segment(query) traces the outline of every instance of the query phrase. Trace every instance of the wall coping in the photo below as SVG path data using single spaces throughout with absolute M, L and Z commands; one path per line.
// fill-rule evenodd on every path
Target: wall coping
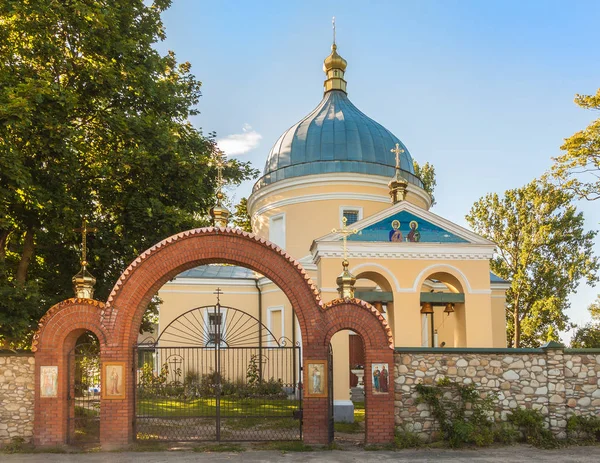
M 571 354 L 575 353 L 584 354 L 588 353 L 591 354 L 600 354 L 600 348 L 565 348 L 563 353 Z
M 26 351 L 4 350 L 0 350 L 0 356 L 2 357 L 15 356 L 30 357 L 34 357 L 35 355 L 34 353 L 30 351 Z
M 547 349 L 539 348 L 466 348 L 458 347 L 460 348 L 446 347 L 441 348 L 439 347 L 435 348 L 429 347 L 395 347 L 395 353 L 445 353 L 450 355 L 454 353 L 491 353 L 514 354 L 545 353 Z M 587 351 L 592 349 L 586 349 Z

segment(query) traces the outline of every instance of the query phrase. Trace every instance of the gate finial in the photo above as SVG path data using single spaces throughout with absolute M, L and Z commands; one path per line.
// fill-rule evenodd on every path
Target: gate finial
M 356 281 L 356 277 L 350 273 L 348 269 L 349 263 L 347 259 L 347 236 L 358 233 L 358 229 L 348 229 L 346 225 L 348 219 L 344 216 L 342 219 L 342 229 L 334 229 L 331 231 L 342 235 L 343 243 L 343 259 L 342 263 L 343 269 L 342 273 L 337 277 L 336 282 L 338 285 L 338 291 L 341 298 L 346 299 L 350 299 L 354 298 L 354 285 Z
M 216 195 L 217 201 L 215 206 L 210 209 L 210 214 L 213 220 L 213 226 L 222 228 L 226 228 L 228 224 L 228 220 L 230 213 L 226 207 L 221 204 L 224 197 L 222 190 L 224 184 L 223 173 L 223 169 L 225 166 L 224 158 L 226 154 L 222 151 L 217 149 L 214 154 L 214 164 L 217 169 L 217 190 Z
M 85 216 L 82 221 L 82 226 L 73 231 L 81 232 L 82 236 L 81 262 L 81 269 L 72 279 L 74 291 L 77 298 L 88 299 L 93 299 L 94 287 L 97 279 L 87 271 L 87 234 L 92 233 L 97 231 L 97 228 L 89 227 L 88 226 Z

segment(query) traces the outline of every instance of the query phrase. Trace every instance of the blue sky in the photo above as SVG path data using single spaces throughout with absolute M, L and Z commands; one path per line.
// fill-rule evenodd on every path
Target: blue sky
M 218 138 L 230 140 L 228 149 L 262 170 L 270 148 L 282 132 L 309 113 L 322 98 L 322 60 L 329 54 L 332 37 L 331 17 L 336 16 L 338 52 L 349 62 L 346 74 L 349 97 L 357 107 L 389 129 L 405 143 L 414 159 L 434 164 L 437 173 L 436 204 L 432 211 L 462 225 L 473 203 L 487 193 L 521 186 L 545 172 L 551 166 L 551 157 L 559 154 L 563 139 L 588 125 L 599 114 L 580 109 L 572 102 L 575 93 L 592 94 L 600 87 L 600 58 L 598 53 L 600 5 L 599 1 L 448 1 L 257 1 L 251 2 L 175 0 L 163 17 L 168 38 L 157 46 L 161 51 L 174 50 L 179 61 L 191 61 L 193 74 L 203 82 L 200 114 L 192 122 L 206 134 L 216 131 Z M 600 290 L 582 285 L 572 299 L 571 319 L 578 324 L 589 319 L 586 308 Z M 600 203 L 579 202 L 589 228 L 600 228 Z M 232 192 L 236 199 L 250 194 L 251 182 Z M 600 255 L 600 237 L 595 250 Z

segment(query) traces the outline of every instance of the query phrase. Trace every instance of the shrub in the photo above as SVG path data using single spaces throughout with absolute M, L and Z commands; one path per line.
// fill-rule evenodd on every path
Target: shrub
M 544 418 L 540 411 L 532 409 L 517 408 L 507 417 L 509 422 L 513 424 L 519 431 L 521 431 L 526 442 L 537 447 L 549 449 L 558 447 L 559 443 L 550 430 L 544 427 Z
M 577 442 L 581 441 L 590 443 L 588 442 L 600 441 L 600 417 L 594 416 L 586 416 L 572 415 L 567 422 L 567 434 L 570 439 Z
M 427 403 L 440 426 L 442 437 L 453 449 L 467 444 L 474 444 L 478 446 L 490 445 L 494 441 L 493 423 L 490 417 L 493 411 L 493 403 L 494 395 L 489 395 L 485 397 L 481 397 L 472 384 L 459 384 L 444 377 L 433 386 L 419 384 L 415 387 L 419 395 L 417 403 Z

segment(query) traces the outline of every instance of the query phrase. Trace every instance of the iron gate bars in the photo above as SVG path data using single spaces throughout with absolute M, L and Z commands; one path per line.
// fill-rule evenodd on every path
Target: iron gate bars
M 284 339 L 277 341 L 265 326 L 257 326 L 258 320 L 242 311 L 218 305 L 201 307 L 185 313 L 169 324 L 155 342 L 146 342 L 136 346 L 134 360 L 137 367 L 135 394 L 136 409 L 135 434 L 139 440 L 190 441 L 235 441 L 300 440 L 302 436 L 300 374 L 301 354 L 299 346 L 288 346 Z M 263 336 L 262 343 L 256 341 L 260 332 Z
M 67 425 L 68 433 L 68 443 L 72 445 L 94 443 L 99 442 L 100 414 L 100 368 L 99 347 L 98 343 L 83 343 L 75 346 L 68 356 L 68 387 L 67 391 L 68 409 L 68 421 Z

